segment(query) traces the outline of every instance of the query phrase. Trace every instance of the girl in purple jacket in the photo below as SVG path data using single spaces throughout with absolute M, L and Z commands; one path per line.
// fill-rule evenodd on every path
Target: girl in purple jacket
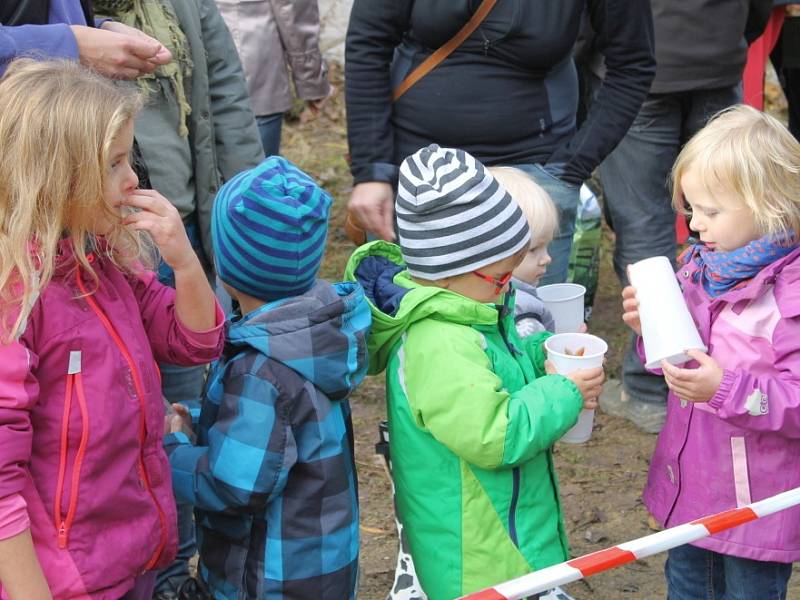
M 693 361 L 681 368 L 662 362 L 663 374 L 670 389 L 665 426 L 659 435 L 643 497 L 647 508 L 663 526 L 670 527 L 749 503 L 800 486 L 800 244 L 800 145 L 777 120 L 750 107 L 738 106 L 720 113 L 683 148 L 673 169 L 673 203 L 676 210 L 691 213 L 691 227 L 701 239 L 681 256 L 677 278 L 708 353 L 690 349 Z M 796 507 L 669 551 L 666 570 L 669 600 L 785 598 L 793 561 L 800 559 L 800 508 Z M 623 289 L 624 322 L 641 335 L 634 287 Z
M 17 60 L 0 80 L 0 511 L 0 581 L 3 597 L 26 600 L 87 598 L 107 600 L 151 598 L 156 569 L 171 562 L 176 547 L 176 517 L 168 463 L 162 448 L 164 412 L 155 360 L 185 365 L 208 363 L 221 353 L 223 317 L 175 208 L 157 192 L 140 190 L 129 160 L 133 138 L 133 121 L 142 99 L 74 62 L 40 62 Z M 176 290 L 163 286 L 145 266 L 153 244 L 175 272 Z

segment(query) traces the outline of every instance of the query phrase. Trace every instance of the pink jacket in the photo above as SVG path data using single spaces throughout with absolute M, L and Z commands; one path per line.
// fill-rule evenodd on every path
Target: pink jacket
M 176 552 L 176 517 L 169 467 L 162 445 L 164 411 L 156 360 L 185 365 L 206 364 L 221 354 L 223 315 L 217 307 L 217 326 L 208 332 L 192 332 L 181 326 L 174 314 L 174 290 L 160 284 L 152 272 L 127 277 L 106 259 L 89 257 L 100 279 L 95 293 L 81 298 L 83 290 L 94 290 L 94 281 L 84 270 L 79 277 L 71 251 L 65 251 L 54 277 L 33 306 L 24 331 L 17 342 L 0 346 L 0 539 L 16 535 L 30 526 L 38 556 L 55 599 L 89 598 L 119 600 L 141 572 L 168 564 Z
M 678 525 L 703 516 L 734 508 L 800 486 L 800 260 L 800 248 L 762 270 L 745 288 L 731 290 L 715 299 L 709 298 L 700 284 L 691 281 L 696 265 L 683 265 L 677 273 L 686 301 L 711 356 L 725 369 L 719 390 L 709 403 L 682 404 L 672 392 L 669 396 L 666 422 L 657 442 L 644 495 L 645 504 L 656 519 L 665 526 Z M 693 543 L 697 546 L 729 555 L 758 560 L 785 562 L 800 561 L 800 508 L 793 508 Z

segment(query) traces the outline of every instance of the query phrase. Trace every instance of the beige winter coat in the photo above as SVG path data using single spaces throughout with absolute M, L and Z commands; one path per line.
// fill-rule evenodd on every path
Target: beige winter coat
M 257 116 L 268 115 L 286 111 L 291 107 L 293 95 L 290 84 L 290 69 L 297 96 L 304 100 L 313 100 L 325 97 L 329 91 L 329 84 L 326 77 L 326 66 L 319 47 L 319 11 L 317 0 L 216 0 L 217 4 L 237 47 L 247 80 L 253 109 Z

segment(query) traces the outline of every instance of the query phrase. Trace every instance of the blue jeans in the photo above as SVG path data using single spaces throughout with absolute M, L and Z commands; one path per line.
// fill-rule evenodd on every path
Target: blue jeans
M 727 88 L 668 94 L 651 94 L 647 97 L 628 132 L 616 148 L 598 168 L 604 191 L 606 215 L 616 236 L 613 261 L 615 270 L 622 284 L 627 285 L 626 266 L 643 259 L 662 255 L 674 258 L 676 254 L 675 230 L 668 176 L 681 148 L 715 113 L 740 101 L 741 90 L 739 85 Z M 633 401 L 665 403 L 667 394 L 667 387 L 662 377 L 652 375 L 643 368 L 635 349 L 635 336 L 623 360 L 622 371 L 623 388 Z
M 269 115 L 256 116 L 256 120 L 264 152 L 267 157 L 279 154 L 280 148 L 281 136 L 283 117 L 283 113 L 277 113 Z
M 547 248 L 552 260 L 540 282 L 540 285 L 566 282 L 568 273 L 569 260 L 574 235 L 580 187 L 563 181 L 550 174 L 540 164 L 518 164 L 511 165 L 525 172 L 549 194 L 559 211 L 559 231 Z
M 792 571 L 792 563 L 786 563 L 759 561 L 730 556 L 688 545 L 669 550 L 665 570 L 668 589 L 667 600 L 786 600 L 788 582 Z

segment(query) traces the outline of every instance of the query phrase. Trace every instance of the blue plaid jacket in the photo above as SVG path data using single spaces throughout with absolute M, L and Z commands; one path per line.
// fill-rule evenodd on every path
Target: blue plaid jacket
M 310 599 L 342 600 L 355 597 L 359 536 L 359 525 L 351 416 L 347 399 L 367 371 L 366 337 L 371 323 L 370 312 L 359 285 L 350 283 L 330 284 L 319 280 L 306 294 L 270 303 L 228 323 L 226 349 L 209 376 L 194 445 L 181 433 L 166 436 L 165 443 L 172 467 L 174 491 L 179 502 L 193 503 L 198 531 L 199 571 L 215 599 L 235 600 Z

